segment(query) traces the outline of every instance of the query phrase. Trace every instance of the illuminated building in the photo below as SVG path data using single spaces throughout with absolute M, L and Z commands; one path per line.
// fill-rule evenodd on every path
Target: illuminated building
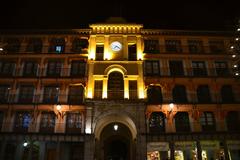
M 240 121 L 239 94 L 240 90 L 239 76 L 234 75 L 232 55 L 229 50 L 234 37 L 232 32 L 147 29 L 140 24 L 128 23 L 118 18 L 113 18 L 105 23 L 90 25 L 89 29 L 55 30 L 21 31 L 1 31 L 0 42 L 0 112 L 1 131 L 0 138 L 0 159 L 8 160 L 19 159 L 50 160 L 108 160 L 112 159 L 121 160 L 164 160 L 168 158 L 180 160 L 197 159 L 228 159 L 237 160 L 240 155 Z

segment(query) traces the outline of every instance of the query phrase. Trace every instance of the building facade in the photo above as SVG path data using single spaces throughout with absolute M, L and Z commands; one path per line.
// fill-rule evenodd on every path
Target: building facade
M 0 36 L 0 142 L 0 159 L 7 160 L 143 160 L 174 160 L 240 160 L 240 85 L 239 76 L 234 74 L 231 46 L 236 36 L 232 32 L 144 29 L 142 24 L 127 23 L 118 19 L 113 19 L 105 23 L 93 24 L 87 29 L 26 31 L 1 31 Z

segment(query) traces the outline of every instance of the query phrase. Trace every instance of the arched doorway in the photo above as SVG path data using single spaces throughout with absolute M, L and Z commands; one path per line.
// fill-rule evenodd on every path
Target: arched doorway
M 104 128 L 101 133 L 100 138 L 100 145 L 102 150 L 101 153 L 101 159 L 108 160 L 132 160 L 133 147 L 134 145 L 133 144 L 132 135 L 128 127 L 121 123 L 117 122 L 118 123 L 111 123 L 104 127 Z

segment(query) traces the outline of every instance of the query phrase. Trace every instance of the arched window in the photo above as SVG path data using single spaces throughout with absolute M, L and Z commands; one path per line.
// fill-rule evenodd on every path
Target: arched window
M 70 104 L 82 104 L 83 102 L 84 94 L 84 90 L 83 86 L 79 85 L 81 86 L 71 86 L 69 87 L 68 102 Z
M 215 131 L 216 129 L 215 124 L 215 120 L 213 112 L 203 112 L 203 113 L 200 118 L 200 123 L 202 127 L 202 131 L 204 132 L 205 131 Z
M 200 103 L 210 103 L 211 101 L 211 97 L 208 85 L 199 85 L 197 89 L 197 95 L 199 104 Z
M 149 86 L 147 90 L 148 103 L 153 104 L 158 104 L 162 103 L 162 91 L 160 86 Z
M 186 103 L 187 101 L 187 99 L 186 90 L 184 85 L 177 85 L 173 88 L 172 92 L 173 102 L 176 103 Z
M 221 95 L 223 104 L 224 103 L 233 103 L 234 101 L 234 96 L 233 92 L 232 87 L 231 85 L 223 85 L 221 89 Z
M 240 117 L 239 112 L 235 111 L 232 111 L 228 112 L 226 119 L 226 122 L 228 131 L 240 131 L 240 126 L 238 125 L 240 122 Z
M 123 75 L 119 72 L 113 71 L 115 72 L 111 72 L 108 77 L 108 98 L 111 99 L 123 99 L 124 97 L 124 84 Z
M 153 112 L 150 117 L 149 120 L 149 129 L 150 133 L 166 132 L 165 131 L 165 115 L 161 112 Z
M 187 112 L 178 112 L 175 116 L 175 124 L 176 132 L 190 132 L 190 129 L 189 116 Z

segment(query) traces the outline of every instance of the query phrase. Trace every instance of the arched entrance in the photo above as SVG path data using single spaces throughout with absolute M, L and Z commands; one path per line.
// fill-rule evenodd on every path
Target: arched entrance
M 102 131 L 100 137 L 100 146 L 101 144 L 103 150 L 101 156 L 104 160 L 129 160 L 133 159 L 131 158 L 133 146 L 132 136 L 130 131 L 124 124 L 117 122 L 119 123 L 111 123 L 106 126 Z

